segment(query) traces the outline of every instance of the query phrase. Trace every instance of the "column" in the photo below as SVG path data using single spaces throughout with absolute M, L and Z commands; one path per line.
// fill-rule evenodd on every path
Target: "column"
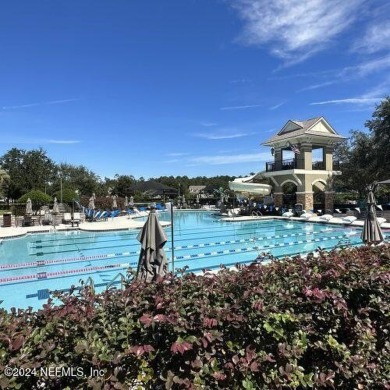
M 274 192 L 273 194 L 274 200 L 274 204 L 276 207 L 280 207 L 283 206 L 283 193 L 281 192 Z
M 325 191 L 325 212 L 329 212 L 329 213 L 333 214 L 334 210 L 334 191 Z
M 314 203 L 313 202 L 313 192 L 297 192 L 296 195 L 297 203 L 301 203 L 303 205 L 303 209 L 306 210 L 312 210 L 313 208 Z

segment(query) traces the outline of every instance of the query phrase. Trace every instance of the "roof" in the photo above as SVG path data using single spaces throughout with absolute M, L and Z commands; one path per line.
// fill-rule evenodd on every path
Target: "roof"
M 135 184 L 132 188 L 132 190 L 142 192 L 148 192 L 154 194 L 159 194 L 161 195 L 165 193 L 178 193 L 178 191 L 176 188 L 172 187 L 166 185 L 153 180 L 149 180 L 147 181 L 141 181 Z
M 204 185 L 192 185 L 190 186 L 189 187 L 189 192 L 198 192 L 203 190 L 207 187 Z
M 270 146 L 281 141 L 286 141 L 290 139 L 301 138 L 308 136 L 323 137 L 321 138 L 334 139 L 335 141 L 339 141 L 345 138 L 337 133 L 327 121 L 324 117 L 317 117 L 303 121 L 293 120 L 289 120 L 278 133 L 261 144 Z

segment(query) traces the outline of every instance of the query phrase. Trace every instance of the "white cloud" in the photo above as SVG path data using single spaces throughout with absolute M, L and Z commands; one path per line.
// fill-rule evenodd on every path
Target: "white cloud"
M 373 53 L 378 52 L 382 50 L 390 50 L 390 26 L 388 20 L 382 23 L 369 26 L 365 33 L 364 37 L 355 42 L 352 49 L 356 51 L 368 53 Z
M 356 97 L 358 98 L 354 98 L 338 99 L 325 101 L 317 102 L 310 103 L 310 105 L 316 105 L 335 104 L 368 104 L 377 103 L 381 101 L 383 99 L 380 97 L 376 97 L 372 98 L 366 97 Z
M 383 57 L 377 58 L 373 60 L 367 61 L 353 67 L 348 67 L 344 69 L 341 73 L 341 75 L 345 75 L 348 77 L 360 76 L 361 77 L 390 68 L 390 55 L 388 55 Z
M 251 154 L 225 155 L 221 155 L 217 156 L 213 155 L 209 156 L 203 156 L 195 157 L 190 159 L 190 163 L 198 165 L 204 164 L 211 165 L 218 165 L 235 164 L 253 162 L 258 162 L 256 163 L 267 161 L 270 157 L 269 153 L 253 153 Z
M 341 33 L 347 29 L 355 20 L 361 11 L 364 0 L 271 0 L 238 0 L 232 5 L 239 13 L 245 24 L 240 40 L 245 44 L 256 45 L 270 44 L 270 50 L 274 55 L 296 63 L 304 60 L 324 48 Z
M 75 101 L 80 99 L 74 98 L 70 98 L 72 99 L 66 99 L 49 101 L 36 103 L 31 103 L 19 105 L 9 106 L 4 106 L 0 108 L 3 110 L 13 110 L 22 108 L 26 108 L 44 105 L 48 105 L 61 104 Z
M 331 85 L 332 85 L 339 82 L 340 81 L 334 80 L 330 81 L 329 81 L 312 85 L 303 88 L 297 91 L 298 92 L 302 92 L 310 90 L 312 90 L 324 87 Z
M 221 107 L 220 110 L 238 110 L 252 108 L 262 107 L 259 105 L 244 105 L 242 106 L 233 106 Z
M 203 138 L 210 140 L 211 140 L 231 139 L 244 137 L 250 135 L 249 133 L 238 132 L 226 131 L 218 131 L 220 132 L 208 133 L 199 133 L 193 134 L 193 136 Z
M 42 140 L 40 141 L 44 143 L 55 144 L 73 144 L 80 143 L 80 141 L 78 140 L 62 140 L 51 139 L 47 140 Z
M 270 110 L 274 110 L 282 106 L 287 102 L 285 101 L 282 102 L 273 106 L 268 109 Z
M 208 122 L 204 121 L 206 122 L 201 122 L 200 124 L 205 127 L 212 127 L 217 126 L 217 123 L 212 122 Z
M 64 145 L 80 143 L 82 141 L 78 140 L 73 140 L 41 139 L 37 138 L 19 137 L 9 137 L 5 136 L 0 139 L 0 143 L 7 144 L 30 144 L 34 145 L 53 144 L 64 144 Z

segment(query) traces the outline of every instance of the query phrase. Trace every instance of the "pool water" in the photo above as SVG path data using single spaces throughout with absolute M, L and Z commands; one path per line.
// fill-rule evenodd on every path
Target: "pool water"
M 97 232 L 74 231 L 33 234 L 19 238 L 3 240 L 0 246 L 0 295 L 1 307 L 8 309 L 12 307 L 25 308 L 31 306 L 36 309 L 46 303 L 51 290 L 60 289 L 67 290 L 72 285 L 79 285 L 81 280 L 93 279 L 96 290 L 101 291 L 109 285 L 120 285 L 118 274 L 125 275 L 128 267 L 137 268 L 140 245 L 136 238 L 139 230 L 127 230 L 125 231 Z M 282 220 L 257 220 L 242 222 L 223 222 L 212 213 L 199 212 L 177 211 L 174 215 L 174 265 L 176 269 L 188 266 L 190 271 L 218 268 L 222 264 L 229 266 L 239 263 L 249 263 L 262 253 L 269 253 L 277 257 L 310 252 L 318 248 L 329 249 L 339 245 L 361 245 L 360 235 L 361 229 L 355 227 Z M 171 227 L 165 227 L 169 242 L 164 247 L 171 268 L 172 260 L 172 246 Z M 169 221 L 171 216 L 167 213 L 160 213 L 160 220 Z

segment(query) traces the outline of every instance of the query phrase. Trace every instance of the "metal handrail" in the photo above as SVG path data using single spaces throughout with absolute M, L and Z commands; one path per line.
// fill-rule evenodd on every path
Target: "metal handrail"
M 121 280 L 121 287 L 122 289 L 125 281 L 126 281 L 126 277 L 121 273 L 119 273 L 107 284 L 106 289 L 107 290 L 111 287 L 119 276 L 120 276 Z
M 95 292 L 95 284 L 93 279 L 91 278 L 93 277 L 88 277 L 84 284 L 85 287 L 90 286 L 93 292 Z

